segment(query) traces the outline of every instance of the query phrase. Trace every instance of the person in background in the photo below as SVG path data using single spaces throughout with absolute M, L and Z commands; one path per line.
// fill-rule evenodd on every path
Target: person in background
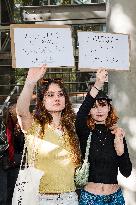
M 18 120 L 22 130 L 25 134 L 28 144 L 27 151 L 28 149 L 28 156 L 34 147 L 28 142 L 32 140 L 32 136 L 36 136 L 40 141 L 41 139 L 41 144 L 35 145 L 36 153 L 35 160 L 35 167 L 41 170 L 45 173 L 41 179 L 40 183 L 39 192 L 39 205 L 78 205 L 78 197 L 75 191 L 76 189 L 74 181 L 74 177 L 75 169 L 80 163 L 80 152 L 78 140 L 75 130 L 75 115 L 72 108 L 68 95 L 64 87 L 64 85 L 61 79 L 46 79 L 42 80 L 46 72 L 47 68 L 44 64 L 41 68 L 30 68 L 26 79 L 24 87 L 18 99 L 17 104 L 17 112 Z M 36 83 L 41 79 L 39 88 L 37 94 L 37 102 L 33 115 L 29 111 L 29 107 L 32 94 Z
M 10 205 L 12 202 L 12 198 L 15 185 L 19 171 L 22 156 L 24 144 L 24 135 L 18 123 L 16 111 L 16 103 L 11 103 L 9 106 L 8 111 L 6 127 L 6 131 L 7 139 L 9 146 L 7 152 L 8 158 L 7 156 L 7 161 L 5 164 L 5 168 L 7 171 L 7 205 Z
M 125 203 L 121 188 L 120 187 L 117 182 L 118 168 L 123 176 L 128 177 L 131 175 L 132 165 L 129 156 L 126 142 L 125 137 L 125 131 L 117 125 L 118 119 L 115 110 L 112 105 L 112 99 L 107 96 L 102 90 L 105 81 L 107 81 L 107 71 L 104 69 L 99 69 L 96 74 L 96 80 L 94 84 L 91 88 L 81 106 L 77 114 L 76 123 L 76 129 L 79 139 L 81 148 L 82 155 L 84 159 L 85 153 L 87 140 L 90 132 L 92 132 L 92 135 L 89 153 L 89 164 L 90 162 L 88 183 L 81 190 L 79 205 L 124 205 Z
M 8 148 L 0 159 L 0 205 L 11 205 L 12 201 L 12 197 L 15 185 L 19 170 L 21 159 L 24 143 L 24 135 L 20 128 L 20 127 L 17 120 L 16 109 L 16 103 L 11 102 L 9 106 L 6 113 L 6 116 L 2 117 L 4 118 L 4 129 L 3 131 L 5 134 L 6 139 L 8 143 Z
M 7 197 L 7 174 L 6 170 L 5 170 L 3 165 L 5 160 L 7 160 L 7 155 L 8 143 L 6 147 L 4 146 L 4 150 L 2 149 L 1 151 L 1 147 L 3 147 L 3 145 L 3 144 L 5 145 L 5 142 L 7 142 L 6 138 L 5 129 L 5 123 L 2 121 L 4 121 L 3 119 L 3 115 L 0 119 L 0 137 L 1 139 L 2 137 L 2 141 L 0 138 L 0 203 L 2 205 L 6 205 Z M 5 139 L 3 138 L 5 137 Z M 3 140 L 4 139 L 4 142 Z

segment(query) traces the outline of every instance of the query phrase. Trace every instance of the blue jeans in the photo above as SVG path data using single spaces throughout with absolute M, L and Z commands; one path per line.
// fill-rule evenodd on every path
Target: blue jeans
M 79 200 L 79 205 L 125 205 L 125 203 L 123 195 L 121 189 L 118 189 L 115 193 L 108 195 L 96 195 L 91 193 L 87 191 L 82 189 L 81 192 Z

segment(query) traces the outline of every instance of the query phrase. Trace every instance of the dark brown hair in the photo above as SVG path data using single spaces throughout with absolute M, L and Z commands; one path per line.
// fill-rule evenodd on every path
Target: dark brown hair
M 116 111 L 115 110 L 109 100 L 106 100 L 100 99 L 96 101 L 98 102 L 98 104 L 103 106 L 103 105 L 107 103 L 110 108 L 110 110 L 106 119 L 106 120 L 105 124 L 107 128 L 111 128 L 114 124 L 116 124 L 119 118 L 117 115 Z M 95 127 L 95 121 L 90 114 L 89 116 L 88 114 L 87 124 L 89 128 L 94 129 Z M 97 102 L 95 102 L 94 107 L 96 103 Z

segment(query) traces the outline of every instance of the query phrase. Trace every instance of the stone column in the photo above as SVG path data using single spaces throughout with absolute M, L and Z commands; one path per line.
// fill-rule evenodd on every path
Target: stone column
M 119 114 L 120 120 L 119 124 L 125 129 L 126 133 L 126 138 L 129 152 L 131 160 L 133 164 L 133 170 L 131 176 L 127 179 L 123 177 L 119 174 L 118 179 L 119 177 L 119 182 L 122 186 L 124 191 L 124 195 L 126 200 L 126 205 L 136 205 L 136 18 L 135 14 L 136 6 L 136 0 L 127 1 L 129 0 L 107 0 L 106 13 L 107 11 L 107 32 L 111 32 L 120 33 L 130 34 L 131 43 L 130 60 L 130 66 L 129 71 L 109 71 L 109 92 L 113 98 L 113 102 Z

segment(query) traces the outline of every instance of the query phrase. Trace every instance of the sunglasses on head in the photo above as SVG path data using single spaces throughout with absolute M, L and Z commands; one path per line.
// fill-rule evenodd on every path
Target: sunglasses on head
M 53 82 L 57 82 L 58 84 L 58 82 L 63 83 L 63 79 L 61 78 L 44 78 L 39 82 L 43 85 L 45 85 Z

